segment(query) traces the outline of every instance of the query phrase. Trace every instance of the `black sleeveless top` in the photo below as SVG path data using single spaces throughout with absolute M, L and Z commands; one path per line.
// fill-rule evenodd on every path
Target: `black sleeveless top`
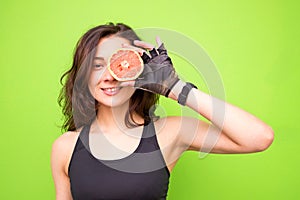
M 90 126 L 85 126 L 81 131 L 77 140 L 70 162 L 68 170 L 70 181 L 72 195 L 74 200 L 147 200 L 166 199 L 168 188 L 170 173 L 166 165 L 158 144 L 154 127 L 153 122 L 144 126 L 141 140 L 136 150 L 127 157 L 115 160 L 100 160 L 93 156 L 89 147 L 89 134 Z

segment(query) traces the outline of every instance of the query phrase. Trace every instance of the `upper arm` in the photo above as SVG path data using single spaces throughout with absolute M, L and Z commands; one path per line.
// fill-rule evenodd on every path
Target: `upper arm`
M 63 135 L 56 139 L 52 146 L 51 159 L 51 167 L 56 193 L 56 200 L 72 200 L 72 196 L 70 190 L 70 183 L 69 178 L 65 171 L 65 169 L 68 159 L 69 154 L 68 143 L 67 139 L 65 135 Z
M 195 131 L 186 132 L 182 132 L 181 137 L 184 144 L 188 145 L 188 150 L 200 151 L 210 153 L 240 153 L 243 151 L 242 150 L 238 144 L 236 143 L 223 132 L 219 128 L 212 124 L 201 120 L 195 119 L 188 119 L 191 128 L 192 127 L 196 125 L 193 124 L 197 124 L 195 129 L 193 130 Z
M 217 127 L 214 125 L 205 121 L 190 117 L 175 117 L 173 124 L 179 132 L 177 139 L 179 144 L 184 147 L 185 150 L 189 150 L 206 152 L 211 153 L 242 153 L 251 152 L 252 150 L 242 147 L 236 143 Z

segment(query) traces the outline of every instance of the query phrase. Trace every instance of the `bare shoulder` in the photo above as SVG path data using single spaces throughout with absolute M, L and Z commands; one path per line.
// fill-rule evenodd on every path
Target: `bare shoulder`
M 161 130 L 170 134 L 175 133 L 173 134 L 188 132 L 186 131 L 192 130 L 200 125 L 202 121 L 196 118 L 184 116 L 170 116 L 162 118 L 161 118 L 155 122 L 155 127 L 157 130 Z
M 156 127 L 163 128 L 169 128 L 175 125 L 179 122 L 180 122 L 180 121 L 182 117 L 180 116 L 169 116 L 161 118 L 160 118 L 154 123 Z
M 195 131 L 195 126 L 199 121 L 198 119 L 189 117 L 177 116 L 170 116 L 158 119 L 154 124 L 157 137 L 160 148 L 166 163 L 171 172 L 173 168 L 182 154 L 184 152 L 189 149 L 189 144 L 191 143 L 194 137 L 193 134 L 184 134 L 187 132 L 191 133 Z M 185 138 L 189 139 L 186 143 Z M 183 136 L 188 135 L 190 136 Z
M 51 169 L 56 191 L 56 199 L 72 199 L 71 195 L 70 186 L 70 181 L 68 175 L 68 165 L 75 145 L 79 134 L 78 132 L 66 132 L 60 136 L 54 141 L 52 145 L 51 160 Z
M 185 116 L 170 116 L 162 118 L 161 118 L 155 122 L 155 128 L 157 132 L 160 136 L 162 141 L 165 141 L 169 144 L 172 140 L 172 143 L 177 146 L 181 146 L 183 149 L 187 149 L 197 135 L 199 131 L 203 132 L 201 129 L 205 128 L 207 123 L 203 121 L 196 118 Z
M 62 170 L 67 174 L 68 165 L 70 161 L 75 145 L 79 135 L 79 131 L 68 131 L 59 136 L 52 144 L 51 161 L 52 166 L 54 165 Z
M 171 141 L 175 145 L 179 145 L 181 135 L 185 132 L 193 129 L 199 120 L 194 118 L 189 117 L 177 116 L 170 116 L 162 118 L 161 118 L 154 122 L 155 126 L 155 127 L 158 137 L 160 137 L 162 141 L 166 141 L 169 145 Z
M 66 132 L 61 135 L 53 142 L 52 146 L 52 150 L 58 150 L 62 153 L 67 151 L 77 139 L 79 135 L 79 132 L 71 131 L 67 131 L 69 132 Z

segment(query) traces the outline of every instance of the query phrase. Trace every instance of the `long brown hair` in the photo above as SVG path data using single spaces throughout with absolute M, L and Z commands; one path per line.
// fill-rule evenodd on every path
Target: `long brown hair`
M 92 60 L 95 54 L 95 49 L 101 39 L 108 36 L 117 34 L 120 37 L 127 39 L 132 45 L 134 40 L 139 40 L 139 38 L 133 30 L 127 25 L 120 23 L 114 24 L 109 22 L 108 24 L 95 27 L 89 30 L 81 37 L 76 46 L 72 65 L 70 69 L 62 75 L 60 81 L 63 86 L 58 97 L 58 103 L 62 108 L 62 112 L 64 116 L 64 121 L 62 127 L 62 131 L 73 131 L 82 126 L 90 124 L 96 115 L 97 109 L 97 101 L 92 96 L 88 88 L 88 83 L 91 67 Z M 141 125 L 134 121 L 133 114 L 135 113 L 144 119 L 144 123 L 148 123 L 154 115 L 155 105 L 159 99 L 159 95 L 147 91 L 136 89 L 136 90 L 130 99 L 128 112 L 125 117 L 125 124 L 129 127 L 133 127 Z

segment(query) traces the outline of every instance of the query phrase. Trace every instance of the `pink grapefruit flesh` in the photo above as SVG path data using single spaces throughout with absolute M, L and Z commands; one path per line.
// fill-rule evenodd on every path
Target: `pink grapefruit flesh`
M 123 49 L 119 49 L 114 53 L 112 55 L 109 59 L 108 64 L 108 68 L 111 74 L 116 80 L 121 81 L 127 81 L 136 79 L 142 72 L 144 68 L 143 60 L 141 58 L 138 52 L 134 50 L 126 48 L 121 48 Z

